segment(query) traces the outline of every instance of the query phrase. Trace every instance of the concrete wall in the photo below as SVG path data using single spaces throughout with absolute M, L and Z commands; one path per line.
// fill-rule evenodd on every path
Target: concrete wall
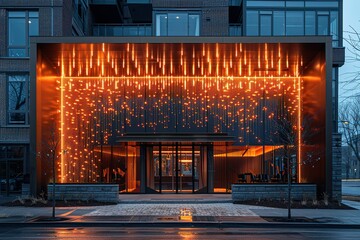
M 282 200 L 287 199 L 288 189 L 288 184 L 232 184 L 232 201 L 257 200 L 262 200 L 266 199 L 273 200 Z M 291 200 L 298 200 L 309 199 L 307 200 L 317 199 L 316 186 L 315 184 L 291 184 Z
M 119 185 L 115 184 L 55 184 L 55 200 L 66 200 L 85 201 L 89 201 L 108 202 L 117 203 L 119 195 Z M 48 199 L 51 200 L 53 195 L 52 194 L 53 188 L 52 184 L 48 184 Z

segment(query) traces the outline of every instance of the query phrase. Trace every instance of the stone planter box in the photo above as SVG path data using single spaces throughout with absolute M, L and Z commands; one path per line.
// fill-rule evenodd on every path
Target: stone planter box
M 119 200 L 119 184 L 89 184 L 83 183 L 85 184 L 55 184 L 55 200 L 59 200 L 88 201 L 108 202 L 117 203 Z M 52 201 L 53 186 L 52 184 L 48 184 L 48 199 Z
M 259 200 L 263 200 L 267 199 L 272 200 L 282 200 L 287 199 L 288 195 L 288 184 L 232 184 L 232 201 Z M 309 199 L 307 200 L 317 199 L 316 184 L 291 184 L 291 200 L 298 200 Z

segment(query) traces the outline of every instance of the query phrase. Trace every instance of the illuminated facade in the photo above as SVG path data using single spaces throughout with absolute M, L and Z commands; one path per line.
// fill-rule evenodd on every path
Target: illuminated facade
M 337 107 L 338 69 L 344 62 L 342 43 L 342 0 L 281 0 L 274 1 L 240 0 L 219 1 L 215 0 L 116 0 L 30 1 L 24 0 L 0 1 L 0 20 L 5 23 L 0 28 L 0 179 L 19 182 L 15 190 L 9 185 L 1 186 L 1 191 L 8 193 L 20 193 L 23 180 L 30 179 L 31 192 L 35 194 L 42 191 L 52 175 L 51 165 L 52 153 L 57 165 L 57 181 L 62 182 L 94 182 L 119 183 L 121 192 L 194 192 L 229 192 L 233 183 L 253 175 L 256 181 L 274 180 L 286 170 L 286 158 L 291 158 L 294 163 L 292 169 L 293 181 L 317 183 L 319 193 L 326 192 L 331 196 L 340 196 L 341 160 L 337 127 Z M 50 152 L 56 140 L 60 140 L 58 148 Z M 72 36 L 90 36 L 81 39 Z
M 50 39 L 36 39 L 33 46 L 37 50 L 35 66 L 37 82 L 31 88 L 36 89 L 33 121 L 38 124 L 33 130 L 36 137 L 36 152 L 47 154 L 48 146 L 42 142 L 50 138 L 55 131 L 61 149 L 57 161 L 57 178 L 60 183 L 120 182 L 122 192 L 228 192 L 240 173 L 251 173 L 255 176 L 266 175 L 269 180 L 284 171 L 284 149 L 292 149 L 293 173 L 296 182 L 316 182 L 320 189 L 325 189 L 327 158 L 331 152 L 328 142 L 331 126 L 326 115 L 331 111 L 331 101 L 326 93 L 331 86 L 328 78 L 331 71 L 325 60 L 331 59 L 331 39 L 326 37 L 320 38 L 301 38 L 302 43 L 294 42 L 285 38 L 271 38 L 264 42 L 254 38 L 203 38 L 201 43 L 196 39 L 178 37 L 174 38 L 144 38 L 140 41 L 134 38 L 99 39 L 66 39 L 60 43 Z M 39 181 L 46 181 L 46 163 L 48 159 L 40 154 L 39 175 Z M 278 126 L 284 119 L 291 124 L 290 132 L 284 132 Z M 282 139 L 283 134 L 292 134 L 293 142 Z M 303 133 L 312 131 L 312 136 Z

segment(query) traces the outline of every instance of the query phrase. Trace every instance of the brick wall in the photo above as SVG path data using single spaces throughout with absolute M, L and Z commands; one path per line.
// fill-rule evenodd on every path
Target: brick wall
M 332 138 L 332 189 L 332 193 L 330 197 L 335 200 L 341 200 L 342 194 L 342 181 L 341 183 L 342 178 L 342 174 L 341 155 L 341 134 L 337 133 L 333 133 Z
M 9 126 L 5 127 L 0 127 L 0 143 L 10 143 L 15 144 L 13 143 L 20 144 L 29 143 L 29 128 L 28 126 L 18 127 L 14 127 Z
M 25 143 L 29 143 L 29 127 L 27 126 L 16 127 L 13 125 L 7 125 L 7 75 L 14 73 L 24 73 L 29 72 L 29 59 L 0 58 L 0 143 L 17 143 L 21 144 Z
M 55 36 L 71 35 L 72 11 L 72 1 L 64 0 L 31 0 L 31 4 L 28 0 L 14 0 L 10 1 L 6 0 L 0 0 L 0 81 L 0 144 L 20 144 L 29 143 L 29 126 L 21 126 L 17 127 L 13 125 L 7 125 L 7 75 L 17 73 L 21 74 L 30 72 L 30 62 L 29 58 L 8 58 L 7 47 L 8 36 L 7 31 L 7 11 L 22 10 L 29 10 L 31 9 L 39 11 L 39 36 L 50 36 L 52 31 L 51 23 L 54 23 L 53 30 Z M 63 14 L 67 15 L 65 21 Z M 66 11 L 62 9 L 66 7 Z
M 257 200 L 266 200 L 264 199 L 273 200 L 283 200 L 288 198 L 288 184 L 232 184 L 232 201 Z M 316 190 L 316 184 L 291 184 L 291 200 L 301 200 L 305 199 L 310 200 L 317 199 Z
M 84 201 L 88 201 L 92 200 L 100 202 L 110 202 L 117 203 L 119 199 L 119 185 L 115 184 L 55 184 L 55 200 L 67 200 Z M 51 200 L 52 198 L 53 185 L 49 183 L 48 188 L 48 199 Z
M 7 23 L 7 14 L 5 10 L 6 9 L 0 9 L 0 45 L 0 57 L 6 56 L 7 54 L 6 48 L 7 44 L 7 36 L 6 32 L 7 26 L 5 23 Z M 1 67 L 1 62 L 0 65 Z

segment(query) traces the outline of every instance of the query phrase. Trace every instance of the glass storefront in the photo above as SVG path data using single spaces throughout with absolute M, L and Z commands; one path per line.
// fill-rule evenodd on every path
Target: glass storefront
M 147 166 L 147 178 L 148 188 L 151 190 L 162 193 L 184 193 L 207 192 L 207 155 L 206 146 L 192 145 L 185 145 L 178 143 L 174 143 L 169 146 L 167 142 L 166 145 L 161 145 L 148 146 L 147 157 L 148 155 Z
M 119 190 L 121 193 L 134 192 L 140 192 L 140 171 L 139 167 L 140 163 L 140 150 L 139 146 L 122 143 L 124 144 L 110 145 L 101 145 L 94 148 L 93 156 L 93 160 L 90 160 L 88 167 L 83 166 L 83 170 L 87 168 L 88 172 L 82 171 L 79 168 L 76 173 L 76 169 L 68 169 L 68 172 L 73 174 L 75 179 L 70 178 L 70 181 L 85 182 L 119 183 Z

